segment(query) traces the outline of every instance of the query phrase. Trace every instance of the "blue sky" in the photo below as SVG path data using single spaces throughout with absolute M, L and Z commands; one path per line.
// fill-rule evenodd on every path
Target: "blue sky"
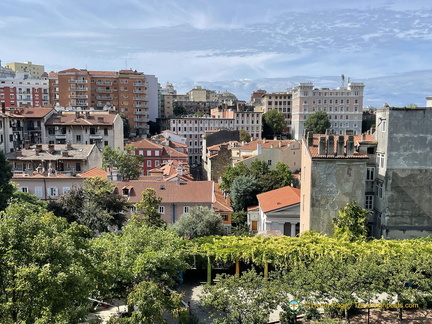
M 394 76 L 415 71 L 431 70 L 430 57 L 432 46 L 432 3 L 428 1 L 364 1 L 308 0 L 304 1 L 208 0 L 159 1 L 149 0 L 0 0 L 0 57 L 2 63 L 28 61 L 46 66 L 47 71 L 56 71 L 73 67 L 94 70 L 115 70 L 130 68 L 156 75 L 162 84 L 168 81 L 178 84 L 180 92 L 188 91 L 185 87 L 203 82 L 226 82 L 226 88 L 236 80 L 248 80 L 298 77 L 300 83 L 302 77 L 316 77 L 337 76 L 343 73 L 355 81 Z

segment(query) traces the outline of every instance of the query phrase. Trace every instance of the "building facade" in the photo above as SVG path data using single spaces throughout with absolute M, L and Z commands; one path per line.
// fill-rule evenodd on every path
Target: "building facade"
M 262 109 L 263 113 L 265 113 L 272 110 L 276 110 L 283 114 L 286 123 L 286 127 L 283 131 L 287 133 L 291 133 L 291 126 L 292 120 L 291 122 L 292 99 L 292 94 L 287 91 L 286 92 L 282 92 L 266 93 L 262 95 L 261 100 Z
M 347 86 L 343 85 L 335 89 L 325 88 L 315 88 L 313 84 L 309 83 L 301 83 L 296 87 L 289 90 L 292 94 L 292 124 L 291 131 L 293 138 L 299 139 L 303 136 L 304 130 L 304 124 L 308 117 L 318 111 L 322 111 L 327 112 L 331 123 L 331 127 L 336 135 L 348 134 L 350 133 L 354 135 L 361 134 L 364 87 L 364 83 L 357 83 L 349 82 Z
M 31 62 L 17 63 L 19 62 L 11 62 L 13 63 L 8 63 L 6 64 L 6 68 L 8 68 L 16 72 L 30 73 L 31 78 L 35 79 L 39 79 L 43 76 L 44 72 L 45 69 L 43 65 L 38 65 L 34 64 Z
M 17 73 L 15 78 L 0 78 L 0 103 L 5 103 L 6 108 L 35 107 L 41 107 L 49 105 L 49 83 L 46 78 L 36 79 L 27 78 L 23 73 Z

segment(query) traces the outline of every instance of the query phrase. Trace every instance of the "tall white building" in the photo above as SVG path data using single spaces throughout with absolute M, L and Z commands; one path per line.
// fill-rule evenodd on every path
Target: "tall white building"
M 301 83 L 289 91 L 292 93 L 292 122 L 291 133 L 295 139 L 300 139 L 304 131 L 304 124 L 308 117 L 318 111 L 325 111 L 329 116 L 331 127 L 336 135 L 351 134 L 355 135 L 361 133 L 364 89 L 365 85 L 362 83 L 355 83 L 349 82 L 347 86 L 343 85 L 335 89 L 325 88 L 315 88 L 310 81 L 309 83 Z

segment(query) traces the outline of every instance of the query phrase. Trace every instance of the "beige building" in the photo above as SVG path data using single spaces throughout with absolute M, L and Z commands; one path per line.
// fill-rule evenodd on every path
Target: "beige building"
M 45 124 L 46 132 L 46 143 L 51 144 L 79 144 L 90 145 L 95 144 L 101 151 L 105 146 L 109 146 L 115 149 L 119 148 L 122 150 L 124 147 L 123 132 L 123 121 L 120 115 L 113 111 L 71 111 L 59 110 L 48 119 Z
M 11 62 L 13 63 L 8 63 L 6 64 L 6 68 L 8 68 L 16 72 L 25 72 L 30 74 L 32 79 L 40 79 L 44 73 L 45 71 L 44 72 L 45 69 L 43 65 L 38 65 L 34 64 L 31 62 L 17 63 L 19 62 Z
M 286 127 L 283 132 L 291 133 L 291 120 L 292 98 L 292 94 L 287 91 L 287 92 L 264 93 L 261 98 L 261 104 L 263 113 L 265 113 L 272 110 L 276 110 L 283 114 L 286 123 Z
M 349 82 L 347 86 L 343 85 L 335 89 L 325 88 L 315 88 L 311 81 L 309 83 L 301 83 L 296 87 L 289 90 L 292 94 L 292 124 L 291 131 L 293 138 L 299 139 L 303 136 L 304 130 L 304 124 L 308 117 L 318 111 L 322 111 L 327 112 L 331 123 L 331 127 L 336 135 L 349 134 L 357 135 L 361 133 L 363 105 L 364 83 L 355 83 Z

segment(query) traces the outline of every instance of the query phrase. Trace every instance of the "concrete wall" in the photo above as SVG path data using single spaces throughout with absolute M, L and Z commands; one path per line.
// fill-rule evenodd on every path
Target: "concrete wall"
M 365 186 L 366 160 L 354 160 L 346 159 L 342 160 L 322 159 L 312 160 L 311 170 L 310 209 L 310 229 L 324 234 L 333 235 L 333 226 L 332 219 L 338 216 L 338 211 L 348 203 L 353 200 L 357 202 L 360 206 L 364 206 L 365 194 Z M 302 191 L 304 190 L 303 181 L 302 183 Z

